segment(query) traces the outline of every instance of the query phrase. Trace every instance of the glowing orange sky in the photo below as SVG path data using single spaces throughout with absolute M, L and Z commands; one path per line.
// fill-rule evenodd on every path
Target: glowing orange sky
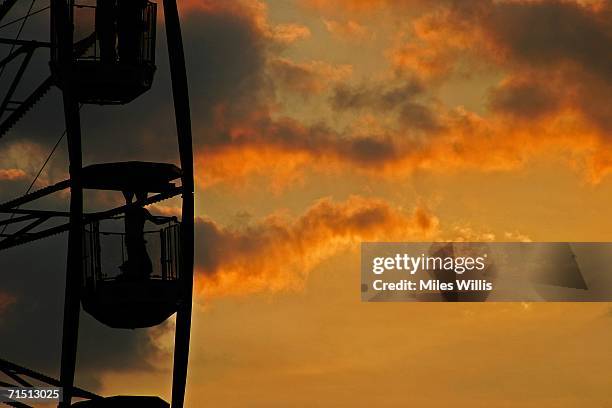
M 218 104 L 213 127 L 229 136 L 231 143 L 205 144 L 198 154 L 199 203 L 205 222 L 216 229 L 215 238 L 223 241 L 215 268 L 198 280 L 200 309 L 196 315 L 190 395 L 192 405 L 202 395 L 210 404 L 229 407 L 311 406 L 528 407 L 580 407 L 606 403 L 610 384 L 601 364 L 612 357 L 603 340 L 611 331 L 607 305 L 361 305 L 358 300 L 358 255 L 355 243 L 361 239 L 391 240 L 396 239 L 611 239 L 607 198 L 612 192 L 606 175 L 610 168 L 608 109 L 612 87 L 612 75 L 598 70 L 611 58 L 575 50 L 582 44 L 545 45 L 532 21 L 554 11 L 586 30 L 601 34 L 601 42 L 612 45 L 609 3 L 584 6 L 514 2 L 514 6 L 500 2 L 454 2 L 314 1 L 250 3 L 246 13 L 256 30 L 272 47 L 264 52 L 274 88 L 237 119 L 225 105 Z M 345 226 L 348 211 L 360 211 L 371 206 L 388 214 L 377 224 Z M 409 219 L 414 208 L 425 208 L 434 223 L 420 233 Z M 532 55 L 512 38 L 533 28 L 533 41 L 545 56 Z M 303 34 L 281 44 L 272 33 L 280 23 Z
M 361 305 L 358 300 L 358 254 L 353 243 L 360 239 L 609 240 L 610 150 L 612 75 L 603 69 L 611 61 L 592 40 L 611 45 L 610 2 L 474 2 L 270 0 L 247 9 L 256 31 L 272 45 L 264 54 L 273 89 L 236 120 L 226 105 L 218 105 L 213 126 L 228 136 L 231 143 L 206 144 L 197 152 L 202 215 L 218 229 L 225 246 L 212 278 L 199 280 L 201 310 L 197 315 L 190 401 L 205 395 L 214 406 L 309 406 L 530 407 L 576 407 L 606 404 L 610 383 L 602 368 L 612 357 L 602 339 L 611 334 L 608 305 Z M 336 229 L 347 221 L 343 213 L 356 204 L 373 202 L 396 215 L 376 227 Z M 414 231 L 409 220 L 414 208 L 426 208 L 431 228 Z M 303 34 L 281 44 L 271 33 L 282 23 Z M 302 230 L 303 225 L 316 225 L 315 233 Z M 321 212 L 321 197 L 331 207 Z M 556 33 L 560 42 L 547 42 Z

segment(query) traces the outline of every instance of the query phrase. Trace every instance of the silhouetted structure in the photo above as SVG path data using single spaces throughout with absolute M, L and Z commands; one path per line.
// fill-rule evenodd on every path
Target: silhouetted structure
M 31 370 L 3 359 L 0 359 L 0 387 L 5 387 L 9 388 L 22 389 L 29 387 L 62 387 L 60 381 L 44 374 Z M 71 394 L 75 397 L 89 401 L 104 401 L 103 397 L 77 387 L 73 387 Z M 4 403 L 7 405 L 20 408 L 27 408 L 31 405 L 27 405 L 24 400 L 14 400 Z
M 0 234 L 0 251 L 67 231 L 69 235 L 60 379 L 55 381 L 64 388 L 64 400 L 59 407 L 168 407 L 167 403 L 156 397 L 138 397 L 126 396 L 102 398 L 91 394 L 89 400 L 72 405 L 72 396 L 84 397 L 74 386 L 80 305 L 97 320 L 113 328 L 152 327 L 177 313 L 171 407 L 182 408 L 184 399 L 190 336 L 193 281 L 194 184 L 190 112 L 184 57 L 176 0 L 163 0 L 177 133 L 180 168 L 172 164 L 143 162 L 104 163 L 84 167 L 82 161 L 80 104 L 110 105 L 128 103 L 150 89 L 155 71 L 156 4 L 145 0 L 97 0 L 94 6 L 75 5 L 71 0 L 51 0 L 51 40 L 47 42 L 0 39 L 0 44 L 11 44 L 14 49 L 10 55 L 0 62 L 0 69 L 23 55 L 23 60 L 0 107 L 0 138 L 54 85 L 62 90 L 68 149 L 70 178 L 0 205 L 0 213 L 11 214 L 11 218 L 0 221 L 0 227 L 18 225 L 18 231 Z M 34 52 L 48 47 L 51 52 L 51 74 L 23 101 L 16 102 L 11 99 Z M 125 205 L 98 212 L 85 212 L 83 206 L 83 189 L 116 191 L 126 197 Z M 70 212 L 26 209 L 20 207 L 64 189 L 70 189 Z M 182 196 L 181 218 L 152 216 L 145 206 L 176 196 Z M 104 262 L 114 251 L 101 244 L 102 239 L 118 240 L 123 260 L 110 267 Z M 82 9 L 94 10 L 92 32 L 75 41 L 75 33 L 81 32 Z M 104 231 L 101 226 L 122 216 L 124 231 Z M 0 5 L 0 22 L 18 0 L 8 0 Z M 147 219 L 160 227 L 150 232 L 144 227 Z M 48 226 L 51 221 L 66 218 L 67 222 Z
M 73 387 L 72 392 L 74 397 L 81 399 L 81 401 L 75 403 L 72 407 L 85 408 L 169 408 L 169 404 L 157 397 L 149 396 L 127 396 L 103 397 L 77 387 Z M 24 390 L 30 387 L 61 387 L 60 381 L 44 374 L 34 371 L 5 360 L 0 359 L 0 386 Z M 19 408 L 26 408 L 31 407 L 23 401 L 30 402 L 27 400 L 20 400 L 14 399 L 4 403 L 7 405 Z

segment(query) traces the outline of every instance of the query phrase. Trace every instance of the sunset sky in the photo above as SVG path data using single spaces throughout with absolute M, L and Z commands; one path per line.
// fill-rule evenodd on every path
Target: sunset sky
M 359 302 L 359 242 L 368 241 L 484 240 L 489 241 L 612 241 L 612 0 L 493 0 L 179 0 L 190 84 L 196 165 L 196 288 L 187 407 L 556 407 L 606 407 L 610 405 L 612 310 L 608 304 L 375 304 Z M 56 376 L 58 372 L 67 234 L 0 254 L 0 356 Z M 152 394 L 170 398 L 173 321 L 153 329 L 116 333 L 83 314 L 77 383 L 103 394 Z M 123 160 L 178 161 L 171 104 L 165 36 L 161 17 L 155 88 L 128 106 L 82 108 L 85 164 Z M 23 193 L 64 127 L 59 92 L 54 90 L 0 142 L 0 202 Z M 64 144 L 41 177 L 39 187 L 65 178 L 68 171 Z M 106 207 L 122 202 L 119 194 L 89 194 L 87 209 Z M 48 16 L 38 18 L 22 38 L 45 37 Z M 150 208 L 155 213 L 176 214 L 178 202 L 171 200 Z M 47 76 L 46 54 L 29 78 L 38 82 Z M 58 195 L 46 203 L 54 208 L 66 208 L 66 196 Z

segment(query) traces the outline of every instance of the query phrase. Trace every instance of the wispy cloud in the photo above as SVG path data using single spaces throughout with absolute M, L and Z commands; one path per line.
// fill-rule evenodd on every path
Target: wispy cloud
M 343 202 L 336 202 L 329 199 L 323 199 L 315 203 L 303 214 L 295 218 L 282 214 L 274 214 L 254 224 L 238 229 L 227 228 L 207 219 L 199 219 L 196 224 L 197 236 L 197 257 L 196 262 L 198 274 L 197 283 L 198 291 L 206 297 L 237 294 L 246 294 L 264 291 L 275 291 L 298 289 L 302 287 L 309 272 L 324 260 L 348 249 L 355 248 L 360 241 L 383 239 L 424 239 L 436 233 L 439 220 L 425 208 L 417 207 L 411 212 L 406 212 L 381 200 L 354 196 Z

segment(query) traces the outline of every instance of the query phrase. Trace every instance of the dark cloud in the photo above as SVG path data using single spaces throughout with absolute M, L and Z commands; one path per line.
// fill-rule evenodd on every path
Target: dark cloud
M 424 85 L 417 80 L 408 80 L 403 84 L 393 87 L 383 84 L 370 84 L 353 87 L 347 85 L 337 86 L 331 99 L 332 106 L 337 110 L 354 110 L 379 113 L 394 112 L 398 114 L 399 122 L 406 128 L 427 131 L 433 131 L 440 130 L 440 124 L 435 111 L 429 106 L 420 100 L 425 91 Z
M 417 81 L 409 81 L 404 84 L 391 88 L 382 84 L 377 85 L 373 84 L 363 84 L 360 86 L 350 86 L 348 85 L 338 86 L 335 90 L 331 100 L 333 107 L 337 109 L 365 109 L 384 110 L 393 109 L 401 105 L 407 101 L 411 101 L 417 96 L 421 95 L 425 90 L 422 84 Z
M 492 7 L 480 16 L 479 22 L 491 36 L 493 41 L 498 44 L 511 60 L 537 67 L 554 69 L 559 63 L 573 63 L 578 64 L 609 79 L 612 79 L 612 56 L 609 51 L 612 46 L 612 9 L 608 1 L 602 9 L 581 5 L 576 2 L 550 1 L 494 2 Z
M 515 82 L 504 83 L 491 91 L 489 103 L 491 108 L 494 112 L 505 113 L 524 119 L 535 119 L 547 114 L 556 112 L 560 106 L 559 95 L 552 89 L 545 84 L 540 83 L 536 81 L 523 81 Z
M 295 120 L 284 118 L 273 119 L 267 114 L 239 122 L 235 122 L 222 129 L 217 129 L 219 137 L 206 146 L 203 154 L 198 156 L 206 165 L 205 178 L 217 178 L 227 181 L 265 168 L 281 161 L 286 164 L 285 170 L 291 171 L 294 163 L 318 161 L 321 168 L 343 165 L 353 165 L 360 169 L 380 170 L 384 166 L 400 159 L 405 150 L 393 137 L 379 134 L 367 134 L 356 136 L 347 132 L 338 132 L 322 124 L 318 124 L 307 126 Z M 278 168 L 274 175 L 279 177 L 284 171 Z
M 265 69 L 267 54 L 270 46 L 261 30 L 249 16 L 236 14 L 227 11 L 211 14 L 195 10 L 186 16 L 183 25 L 186 55 L 188 62 L 189 83 L 194 115 L 196 122 L 208 119 L 215 106 L 222 104 L 226 109 L 235 110 L 237 114 L 244 114 L 260 104 L 269 91 Z
M 412 128 L 430 132 L 432 132 L 440 130 L 442 126 L 436 113 L 430 108 L 423 104 L 415 102 L 406 102 L 401 105 L 400 111 L 400 123 L 406 128 Z
M 346 147 L 347 157 L 351 157 L 354 161 L 363 165 L 378 165 L 392 161 L 398 158 L 399 154 L 397 147 L 390 138 L 382 139 L 360 137 L 347 140 Z
M 326 63 L 322 61 L 312 61 L 305 63 L 298 63 L 285 58 L 278 58 L 271 61 L 269 65 L 270 74 L 280 89 L 286 89 L 295 92 L 305 97 L 315 94 L 319 94 L 329 89 L 331 83 L 338 82 L 346 78 L 352 74 L 352 66 L 348 65 L 341 65 L 337 66 Z

